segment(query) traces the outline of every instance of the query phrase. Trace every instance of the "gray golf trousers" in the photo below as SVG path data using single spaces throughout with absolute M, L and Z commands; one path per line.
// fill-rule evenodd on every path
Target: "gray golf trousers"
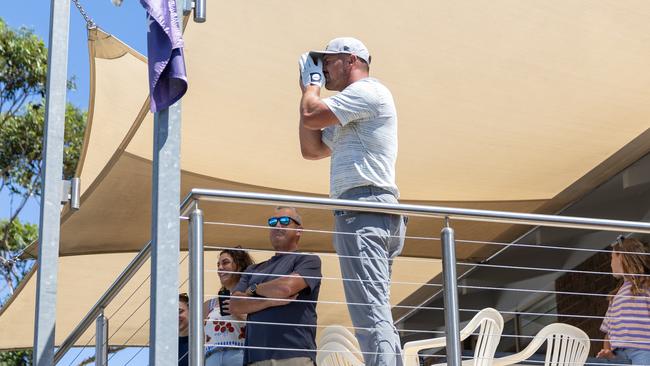
M 334 245 L 337 252 L 344 281 L 344 289 L 349 311 L 366 365 L 379 366 L 402 366 L 400 338 L 393 323 L 389 299 L 392 260 L 400 254 L 403 248 L 406 228 L 403 216 L 377 213 L 348 211 L 335 211 L 335 228 Z M 339 198 L 344 199 L 391 203 L 397 203 L 397 199 L 390 192 L 374 186 L 355 187 L 343 193 Z

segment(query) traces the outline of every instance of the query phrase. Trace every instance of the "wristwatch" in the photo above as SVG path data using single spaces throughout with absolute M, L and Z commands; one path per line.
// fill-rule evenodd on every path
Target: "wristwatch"
M 254 297 L 258 297 L 259 296 L 256 291 L 257 291 L 257 284 L 252 284 L 247 288 L 246 293 L 249 295 Z

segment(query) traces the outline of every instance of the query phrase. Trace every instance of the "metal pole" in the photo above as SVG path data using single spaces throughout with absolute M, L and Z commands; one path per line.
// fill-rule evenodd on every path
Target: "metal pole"
M 102 313 L 97 317 L 96 322 L 96 333 L 95 338 L 96 342 L 95 353 L 95 366 L 108 366 L 108 319 L 104 315 L 103 310 Z
M 459 315 L 458 296 L 456 278 L 456 258 L 455 251 L 454 230 L 449 226 L 442 228 L 441 235 L 444 283 L 443 284 L 445 315 L 446 334 L 447 364 L 453 366 L 461 366 L 461 353 L 460 338 Z
M 203 214 L 200 209 L 195 208 L 190 215 L 189 220 L 190 231 L 189 232 L 189 252 L 190 256 L 189 265 L 189 310 L 190 314 L 189 333 L 189 366 L 202 366 L 204 362 L 203 333 L 203 303 L 204 281 L 203 230 Z
M 178 198 L 180 194 L 180 132 L 181 110 L 180 101 L 167 109 L 154 114 L 154 139 L 152 217 L 152 246 L 150 328 L 150 365 L 176 365 L 178 356 L 178 268 L 180 227 Z
M 151 249 L 151 242 L 148 242 L 138 254 L 123 271 L 120 275 L 107 290 L 83 319 L 64 341 L 57 350 L 54 356 L 54 364 L 58 363 L 65 354 L 88 328 L 96 318 L 102 311 L 114 298 L 146 261 L 149 257 Z
M 180 155 L 181 133 L 181 102 L 180 100 L 168 108 L 154 114 L 153 139 L 152 207 L 151 238 L 152 243 L 151 262 L 150 313 L 150 341 L 149 364 L 153 366 L 176 366 L 178 358 L 178 300 L 180 237 L 179 202 L 180 192 Z M 175 1 L 178 19 L 182 19 L 182 1 Z M 174 24 L 182 28 L 182 24 Z
M 67 72 L 70 0 L 52 0 L 51 5 L 47 82 L 46 109 L 43 144 L 42 183 L 42 193 L 40 210 L 38 267 L 36 296 L 33 364 L 37 366 L 53 365 L 56 314 L 57 280 L 60 230 L 61 193 L 62 181 L 64 131 L 65 121 Z
M 521 321 L 520 314 L 516 313 L 514 317 L 515 343 L 515 352 L 520 352 L 521 350 L 521 343 L 520 339 L 521 331 Z
M 183 6 L 183 14 L 184 16 L 189 15 L 193 7 L 193 0 L 182 0 Z

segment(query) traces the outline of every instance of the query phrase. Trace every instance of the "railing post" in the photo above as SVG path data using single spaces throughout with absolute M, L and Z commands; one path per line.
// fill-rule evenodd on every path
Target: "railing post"
M 204 362 L 204 349 L 203 345 L 204 337 L 203 321 L 204 271 L 203 234 L 203 212 L 196 206 L 189 216 L 189 242 L 188 246 L 189 254 L 189 311 L 190 315 L 189 332 L 189 366 L 202 366 Z
M 444 280 L 443 287 L 445 313 L 447 364 L 451 366 L 461 366 L 460 330 L 459 323 L 459 312 L 457 286 L 456 265 L 454 230 L 449 226 L 446 218 L 446 225 L 441 232 L 443 271 Z
M 96 333 L 95 338 L 96 342 L 95 353 L 95 366 L 108 366 L 108 319 L 104 315 L 103 309 L 102 311 L 96 320 Z

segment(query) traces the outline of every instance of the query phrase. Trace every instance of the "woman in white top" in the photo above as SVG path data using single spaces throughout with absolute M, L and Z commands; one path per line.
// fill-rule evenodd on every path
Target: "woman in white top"
M 218 274 L 221 284 L 220 296 L 210 299 L 204 303 L 204 314 L 208 315 L 204 326 L 206 351 L 205 366 L 236 366 L 243 365 L 243 349 L 245 337 L 245 318 L 239 318 L 229 314 L 229 300 L 222 294 L 226 289 L 229 294 L 239 281 L 241 275 L 237 272 L 243 271 L 254 262 L 248 253 L 239 247 L 223 250 L 220 254 L 218 262 Z M 223 297 L 220 308 L 219 297 Z

